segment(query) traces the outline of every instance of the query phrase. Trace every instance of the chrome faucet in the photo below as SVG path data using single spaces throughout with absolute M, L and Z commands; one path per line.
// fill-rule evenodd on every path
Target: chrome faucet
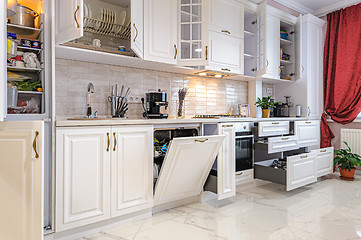
M 87 113 L 87 118 L 91 118 L 92 113 L 91 100 L 91 94 L 94 93 L 94 85 L 91 83 L 89 83 L 87 87 L 87 99 L 86 103 Z

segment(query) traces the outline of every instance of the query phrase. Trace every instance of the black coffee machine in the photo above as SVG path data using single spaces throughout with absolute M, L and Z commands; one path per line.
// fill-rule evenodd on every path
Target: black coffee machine
M 158 91 L 150 92 L 146 93 L 146 106 L 144 106 L 144 98 L 142 98 L 143 108 L 145 112 L 143 113 L 143 117 L 145 117 L 149 119 L 164 119 L 168 118 L 168 114 L 165 114 L 161 113 L 161 107 L 164 106 L 166 110 L 168 106 L 167 97 L 167 93 L 159 89 Z

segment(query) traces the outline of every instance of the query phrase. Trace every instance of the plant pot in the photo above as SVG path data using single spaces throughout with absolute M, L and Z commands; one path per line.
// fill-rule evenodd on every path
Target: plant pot
M 265 118 L 269 118 L 270 116 L 270 109 L 262 109 L 262 117 Z
M 351 168 L 351 171 L 347 170 L 349 169 L 342 170 L 339 166 L 339 169 L 341 177 L 348 179 L 353 179 L 354 177 L 356 168 Z

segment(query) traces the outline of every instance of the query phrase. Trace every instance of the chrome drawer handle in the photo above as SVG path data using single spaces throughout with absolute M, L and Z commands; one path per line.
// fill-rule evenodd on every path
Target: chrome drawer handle
M 195 139 L 194 141 L 197 142 L 203 143 L 209 140 L 208 139 L 207 137 L 206 139 L 202 140 Z
M 302 156 L 300 156 L 300 158 L 304 158 L 302 159 L 309 157 L 306 155 Z

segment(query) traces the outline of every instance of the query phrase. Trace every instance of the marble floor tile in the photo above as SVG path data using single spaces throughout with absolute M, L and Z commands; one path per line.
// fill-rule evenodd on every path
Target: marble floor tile
M 354 182 L 341 181 L 335 173 L 322 178 L 316 183 L 286 193 L 284 186 L 271 183 L 266 183 L 251 188 L 239 189 L 236 196 L 231 198 L 220 201 L 214 200 L 203 203 L 197 202 L 158 213 L 151 218 L 83 238 L 83 240 L 111 240 L 115 239 L 126 240 L 262 240 L 350 240 L 361 239 L 361 177 L 357 176 Z

